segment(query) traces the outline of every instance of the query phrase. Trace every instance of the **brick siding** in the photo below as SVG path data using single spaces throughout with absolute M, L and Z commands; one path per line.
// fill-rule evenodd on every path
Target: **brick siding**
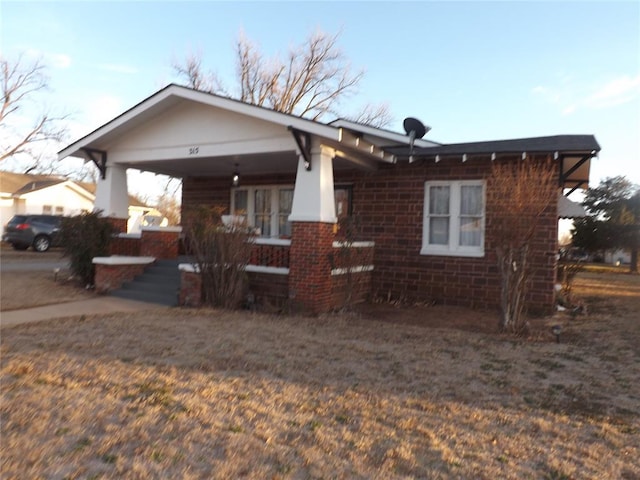
M 140 255 L 153 257 L 159 259 L 174 259 L 178 257 L 179 251 L 179 242 L 180 232 L 167 231 L 161 230 L 153 231 L 143 230 L 141 236 Z
M 96 264 L 95 267 L 96 271 L 95 278 L 95 285 L 97 293 L 105 293 L 120 288 L 124 282 L 133 280 L 138 275 L 142 274 L 147 266 L 147 264 L 125 265 L 114 265 Z
M 249 292 L 253 295 L 255 304 L 267 311 L 275 310 L 280 312 L 285 306 L 289 297 L 289 275 L 250 272 L 248 273 L 249 287 Z
M 140 256 L 141 246 L 141 238 L 114 237 L 111 242 L 109 248 L 109 255 L 134 256 Z
M 295 305 L 315 313 L 331 310 L 332 304 L 331 273 L 331 263 L 332 245 L 334 237 L 333 224 L 316 222 L 292 222 L 292 238 L 290 252 L 289 294 L 291 300 Z
M 106 217 L 109 222 L 115 229 L 115 233 L 127 233 L 127 228 L 128 218 L 127 218 Z
M 358 218 L 361 229 L 360 239 L 376 242 L 372 261 L 376 268 L 371 275 L 371 294 L 385 298 L 425 300 L 446 304 L 493 309 L 499 308 L 500 279 L 496 263 L 496 240 L 488 229 L 485 236 L 485 255 L 481 258 L 421 255 L 424 199 L 424 182 L 431 180 L 471 180 L 484 179 L 489 176 L 491 165 L 489 158 L 476 159 L 472 157 L 466 162 L 456 159 L 446 159 L 438 163 L 431 160 L 412 163 L 383 164 L 374 172 L 335 170 L 335 183 L 352 184 L 352 211 Z M 292 300 L 310 300 L 318 311 L 331 309 L 337 281 L 326 274 L 330 269 L 331 241 L 333 237 L 332 225 L 294 222 L 294 229 L 299 225 L 308 225 L 293 232 L 290 254 L 290 270 L 289 287 Z M 555 203 L 546 211 L 533 238 L 534 253 L 531 258 L 532 274 L 527 300 L 529 310 L 542 313 L 551 313 L 554 303 L 553 290 L 556 266 L 557 232 L 557 207 Z M 183 207 L 204 203 L 230 207 L 230 179 L 226 178 L 185 178 L 183 182 Z M 241 177 L 241 183 L 246 185 L 294 183 L 295 176 Z M 486 222 L 489 226 L 495 210 L 489 202 L 486 207 Z M 296 267 L 294 258 L 301 259 L 301 264 Z M 521 161 L 517 156 L 511 161 Z
M 181 282 L 179 294 L 179 306 L 198 307 L 202 305 L 202 288 L 201 275 L 197 273 L 181 271 Z

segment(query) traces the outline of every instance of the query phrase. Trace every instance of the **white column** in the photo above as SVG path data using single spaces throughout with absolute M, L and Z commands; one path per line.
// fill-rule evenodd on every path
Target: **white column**
M 94 210 L 102 210 L 102 216 L 118 218 L 128 218 L 128 206 L 129 208 L 126 168 L 119 165 L 107 165 L 106 172 L 106 176 L 105 180 L 99 179 L 97 183 L 96 194 L 94 205 Z
M 311 152 L 311 169 L 306 171 L 303 156 L 299 156 L 298 166 L 294 191 L 292 210 L 288 221 L 336 223 L 337 219 L 335 211 L 333 168 L 332 161 L 335 154 L 334 150 L 322 145 L 318 145 L 314 142 Z

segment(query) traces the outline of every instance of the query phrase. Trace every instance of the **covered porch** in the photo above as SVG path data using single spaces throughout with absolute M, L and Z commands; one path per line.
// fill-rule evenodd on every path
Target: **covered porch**
M 354 260 L 345 263 L 345 243 L 336 238 L 338 218 L 349 214 L 351 189 L 348 183 L 336 183 L 336 173 L 357 171 L 362 174 L 377 170 L 381 164 L 395 164 L 396 158 L 381 147 L 408 145 L 409 138 L 395 133 L 361 127 L 357 132 L 349 121 L 327 125 L 178 86 L 170 85 L 60 152 L 58 157 L 76 156 L 95 163 L 100 172 L 95 204 L 124 233 L 128 204 L 127 168 L 167 175 L 182 179 L 182 211 L 190 206 L 203 205 L 220 207 L 227 215 L 242 216 L 256 233 L 251 261 L 247 268 L 252 296 L 258 301 L 273 303 L 292 302 L 311 312 L 319 312 L 342 306 L 346 278 L 355 275 L 363 277 L 357 296 L 362 300 L 369 294 L 370 276 L 374 268 L 374 242 L 361 238 L 347 246 L 358 250 Z M 108 264 L 127 262 L 126 257 L 173 258 L 179 255 L 180 228 L 155 228 L 144 229 L 139 238 L 121 235 L 114 244 L 113 254 L 119 257 Z M 198 286 L 188 265 L 184 266 L 180 303 L 196 305 L 199 301 Z M 110 278 L 108 285 L 97 285 L 97 289 L 108 290 L 126 280 Z M 417 140 L 419 146 L 430 146 L 431 142 Z

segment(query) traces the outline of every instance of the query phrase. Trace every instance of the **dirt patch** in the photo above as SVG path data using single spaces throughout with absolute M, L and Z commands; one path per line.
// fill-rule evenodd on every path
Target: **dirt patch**
M 0 311 L 6 311 L 62 303 L 93 298 L 95 294 L 80 287 L 73 279 L 69 280 L 70 274 L 68 270 L 62 270 L 56 274 L 52 271 L 16 272 L 0 272 Z
M 6 311 L 61 303 L 92 298 L 95 294 L 78 286 L 67 269 L 62 269 L 57 272 L 52 269 L 33 271 L 0 271 L 0 311 Z M 56 248 L 40 253 L 29 250 L 25 251 L 17 251 L 2 241 L 0 248 L 0 262 L 4 265 L 11 265 L 21 263 L 31 263 L 58 262 L 63 259 L 62 249 Z
M 165 309 L 131 315 L 90 316 L 21 326 L 3 331 L 0 418 L 3 448 L 1 475 L 7 478 L 469 478 L 640 478 L 640 333 L 638 327 L 640 276 L 584 275 L 576 281 L 575 292 L 601 305 L 586 316 L 560 315 L 550 321 L 564 324 L 560 344 L 550 335 L 533 341 L 466 329 L 477 312 L 439 307 L 420 309 L 313 318 L 285 317 L 203 310 Z M 464 328 L 451 328 L 451 322 L 468 314 L 459 324 Z

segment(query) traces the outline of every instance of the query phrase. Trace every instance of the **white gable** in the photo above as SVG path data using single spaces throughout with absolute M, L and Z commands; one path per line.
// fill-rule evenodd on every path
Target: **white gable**
M 295 151 L 296 146 L 291 134 L 285 127 L 271 122 L 191 101 L 184 101 L 166 110 L 160 115 L 122 135 L 106 146 L 109 152 L 109 159 L 115 162 L 128 164 L 153 160 L 208 157 L 223 157 L 229 155 L 240 155 L 260 152 Z

